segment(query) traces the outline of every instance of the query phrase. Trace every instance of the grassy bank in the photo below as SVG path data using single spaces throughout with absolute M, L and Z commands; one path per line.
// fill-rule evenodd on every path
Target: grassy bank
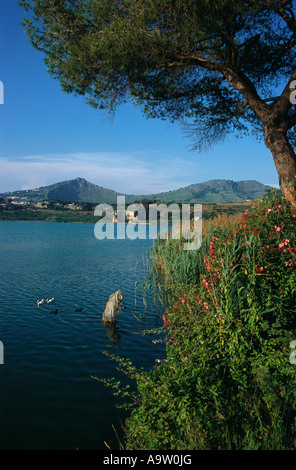
M 163 316 L 163 328 L 161 333 L 165 336 L 166 359 L 151 372 L 139 371 L 128 361 L 117 359 L 136 385 L 135 390 L 126 389 L 122 391 L 124 396 L 131 399 L 131 413 L 124 426 L 125 442 L 121 445 L 126 449 L 173 449 L 250 449 L 296 449 L 296 368 L 291 342 L 296 340 L 296 219 L 286 208 L 282 200 L 276 195 L 263 199 L 257 206 L 240 216 L 222 216 L 211 222 L 205 223 L 202 249 L 194 252 L 184 251 L 179 240 L 158 241 L 154 244 L 153 253 L 158 280 L 169 304 Z

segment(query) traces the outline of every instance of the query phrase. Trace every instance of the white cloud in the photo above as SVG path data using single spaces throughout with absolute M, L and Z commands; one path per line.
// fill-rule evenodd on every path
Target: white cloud
M 31 189 L 78 177 L 82 177 L 95 184 L 127 194 L 147 194 L 175 189 L 199 181 L 200 172 L 199 163 L 186 159 L 186 166 L 183 159 L 178 156 L 156 152 L 144 153 L 146 152 L 123 153 L 108 152 L 88 153 L 81 152 L 72 154 L 28 155 L 12 159 L 0 158 L 0 192 L 11 191 L 19 189 Z

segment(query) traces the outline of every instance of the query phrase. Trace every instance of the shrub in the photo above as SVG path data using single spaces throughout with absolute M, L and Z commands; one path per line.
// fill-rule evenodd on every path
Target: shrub
M 294 449 L 296 444 L 296 367 L 289 359 L 291 353 L 290 344 L 296 337 L 296 219 L 276 194 L 265 198 L 252 210 L 243 214 L 239 223 L 230 228 L 214 228 L 210 233 L 202 250 L 194 255 L 182 251 L 172 239 L 164 246 L 164 241 L 158 241 L 153 252 L 161 258 L 161 251 L 166 255 L 163 264 L 166 275 L 163 280 L 169 287 L 169 304 L 163 316 L 167 359 L 151 372 L 133 370 L 130 375 L 136 382 L 136 397 L 132 395 L 135 406 L 125 424 L 125 449 L 237 449 Z M 173 267 L 182 256 L 185 268 Z M 183 272 L 185 282 L 179 282 Z

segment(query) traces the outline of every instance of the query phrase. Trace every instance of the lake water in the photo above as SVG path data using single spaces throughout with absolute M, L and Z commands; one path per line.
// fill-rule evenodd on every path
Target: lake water
M 116 363 L 104 355 L 103 350 L 130 359 L 137 365 L 150 369 L 155 365 L 155 360 L 165 356 L 163 345 L 151 343 L 156 337 L 139 334 L 143 330 L 161 326 L 160 308 L 152 297 L 147 299 L 147 309 L 144 304 L 141 287 L 143 278 L 148 275 L 147 253 L 152 245 L 153 240 L 97 240 L 94 235 L 94 225 L 76 223 L 0 222 L 0 339 L 4 347 L 4 364 L 0 364 L 0 449 L 106 449 L 104 441 L 113 449 L 118 449 L 118 441 L 113 425 L 121 438 L 120 420 L 126 418 L 126 411 L 114 407 L 119 400 L 113 396 L 113 391 L 91 377 L 117 377 L 124 385 L 128 379 L 116 369 Z M 111 294 L 120 288 L 125 294 L 124 305 L 116 327 L 103 327 L 102 320 L 104 305 Z M 54 304 L 37 306 L 37 299 L 55 298 Z M 58 314 L 50 313 L 57 308 Z

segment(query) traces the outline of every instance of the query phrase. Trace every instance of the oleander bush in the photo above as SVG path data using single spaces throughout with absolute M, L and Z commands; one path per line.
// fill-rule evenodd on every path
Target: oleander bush
M 202 249 L 197 252 L 184 252 L 177 240 L 158 240 L 154 247 L 155 265 L 167 293 L 168 305 L 163 315 L 163 329 L 166 345 L 166 359 L 152 371 L 139 371 L 129 363 L 127 372 L 137 385 L 135 391 L 124 390 L 125 396 L 131 398 L 132 411 L 124 426 L 126 449 L 174 449 L 209 449 L 256 450 L 294 449 L 296 445 L 296 366 L 291 359 L 291 342 L 296 339 L 296 218 L 276 193 L 262 199 L 256 206 L 230 225 L 214 224 L 203 241 Z

